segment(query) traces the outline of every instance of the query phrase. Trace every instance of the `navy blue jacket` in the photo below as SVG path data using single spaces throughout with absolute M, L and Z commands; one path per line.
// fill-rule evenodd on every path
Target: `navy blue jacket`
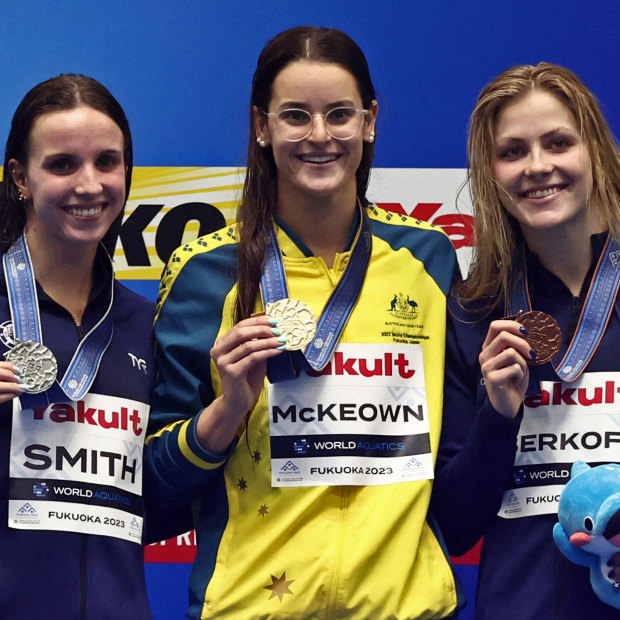
M 497 516 L 504 491 L 511 486 L 520 418 L 506 421 L 489 403 L 482 380 L 478 358 L 490 322 L 503 316 L 502 301 L 490 315 L 483 319 L 473 306 L 465 312 L 452 297 L 449 305 L 443 426 L 434 488 L 433 509 L 452 555 L 461 555 L 484 536 L 480 566 L 475 619 L 480 620 L 619 620 L 620 611 L 600 602 L 591 589 L 588 568 L 571 563 L 560 553 L 552 539 L 552 528 L 558 517 L 552 514 L 505 520 Z M 574 330 L 577 306 L 570 292 L 561 281 L 543 267 L 534 255 L 527 258 L 532 307 L 555 316 L 565 334 Z M 620 371 L 620 321 L 617 303 L 601 344 L 585 372 Z M 539 380 L 558 381 L 549 363 L 537 367 Z M 595 261 L 600 254 L 607 235 L 595 235 L 592 239 Z M 558 358 L 564 353 L 568 342 L 566 337 Z
M 7 525 L 7 505 L 9 474 L 9 453 L 12 419 L 11 402 L 0 405 L 0 531 L 0 616 L 24 620 L 41 620 L 47 618 L 67 620 L 147 620 L 152 618 L 147 597 L 144 574 L 142 545 L 111 537 L 67 532 L 11 529 Z M 94 393 L 124 397 L 148 403 L 154 375 L 151 332 L 155 305 L 116 282 L 114 286 L 114 333 L 90 391 Z M 81 337 L 70 314 L 50 298 L 38 287 L 39 302 L 44 343 L 52 350 L 58 362 L 59 378 L 63 375 Z M 96 265 L 95 286 L 83 318 L 83 327 L 86 332 L 99 320 L 109 303 L 111 270 L 100 255 Z M 0 274 L 0 357 L 7 351 L 6 339 L 10 334 L 10 316 L 3 270 Z

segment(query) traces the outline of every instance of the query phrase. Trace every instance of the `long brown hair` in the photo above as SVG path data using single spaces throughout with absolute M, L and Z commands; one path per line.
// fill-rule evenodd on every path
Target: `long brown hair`
M 253 310 L 259 286 L 266 245 L 276 206 L 277 192 L 277 170 L 271 146 L 262 148 L 257 145 L 254 124 L 254 109 L 267 110 L 271 99 L 273 82 L 282 69 L 293 61 L 306 60 L 338 64 L 352 74 L 356 80 L 364 108 L 369 108 L 376 96 L 366 59 L 361 49 L 349 36 L 339 30 L 307 26 L 289 29 L 277 35 L 266 44 L 259 57 L 253 79 L 250 107 L 250 130 L 247 161 L 247 169 L 242 198 L 236 218 L 240 224 L 240 240 L 238 250 L 238 292 L 236 312 L 237 321 L 249 317 Z M 356 173 L 358 198 L 362 204 L 368 203 L 365 197 L 374 151 L 374 144 L 364 141 L 362 159 Z
M 474 213 L 476 244 L 468 278 L 456 291 L 463 302 L 484 298 L 488 299 L 487 308 L 493 307 L 509 293 L 511 264 L 523 240 L 518 223 L 502 206 L 494 176 L 494 141 L 496 124 L 500 111 L 508 104 L 534 90 L 546 91 L 554 96 L 570 110 L 591 159 L 593 184 L 590 203 L 597 206 L 612 235 L 620 241 L 620 158 L 618 147 L 595 98 L 578 76 L 564 67 L 541 61 L 538 65 L 519 65 L 506 70 L 488 84 L 480 93 L 470 120 L 468 143 L 469 177 Z
M 0 247 L 5 250 L 11 246 L 23 232 L 26 222 L 26 211 L 19 197 L 19 191 L 10 173 L 8 163 L 12 158 L 18 161 L 26 168 L 28 160 L 28 147 L 30 133 L 36 118 L 48 113 L 69 110 L 83 106 L 92 108 L 105 114 L 117 124 L 123 134 L 125 174 L 125 202 L 129 193 L 132 178 L 133 162 L 132 140 L 129 125 L 125 114 L 119 103 L 105 87 L 95 79 L 78 74 L 61 74 L 36 85 L 25 95 L 14 113 L 5 149 L 3 180 L 0 190 Z M 104 236 L 103 244 L 112 256 L 123 217 L 122 211 Z

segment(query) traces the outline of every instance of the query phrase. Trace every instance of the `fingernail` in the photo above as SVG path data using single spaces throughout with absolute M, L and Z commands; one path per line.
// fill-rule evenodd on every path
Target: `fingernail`
M 277 326 L 279 321 L 275 318 L 269 318 L 268 321 L 271 326 Z
M 531 358 L 536 360 L 537 356 L 536 352 L 532 349 L 530 349 L 529 353 Z
M 276 336 L 280 336 L 281 335 L 281 331 L 278 329 L 274 327 L 271 329 L 272 333 Z
M 24 390 L 28 390 L 31 389 L 30 385 L 20 380 L 18 380 L 17 383 L 20 388 Z
M 279 346 L 278 345 L 277 350 L 286 350 L 286 348 L 287 348 L 285 344 L 283 344 Z
M 526 327 L 522 326 L 520 326 L 519 330 L 523 335 L 527 335 L 530 333 L 528 329 Z
M 282 343 L 284 343 L 288 342 L 288 337 L 284 335 L 280 335 L 278 338 L 278 341 Z

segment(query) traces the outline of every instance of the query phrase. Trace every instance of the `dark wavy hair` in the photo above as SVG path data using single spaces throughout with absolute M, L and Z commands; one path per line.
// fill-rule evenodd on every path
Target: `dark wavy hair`
M 16 241 L 23 232 L 26 222 L 26 211 L 19 197 L 19 191 L 9 171 L 8 163 L 12 158 L 27 166 L 29 137 L 33 124 L 38 117 L 48 113 L 69 110 L 84 106 L 92 108 L 105 114 L 117 124 L 123 134 L 124 150 L 124 162 L 126 167 L 125 186 L 125 202 L 130 189 L 133 166 L 133 153 L 132 140 L 128 121 L 122 107 L 107 89 L 95 79 L 77 74 L 61 74 L 38 84 L 25 95 L 14 113 L 5 149 L 3 179 L 0 189 L 0 247 L 6 250 Z M 113 255 L 123 216 L 121 211 L 104 237 L 103 242 L 108 252 Z
M 253 78 L 250 108 L 250 130 L 245 183 L 237 217 L 240 227 L 240 240 L 238 250 L 238 292 L 236 312 L 237 321 L 249 317 L 253 310 L 259 286 L 266 245 L 276 206 L 277 192 L 277 170 L 271 146 L 262 149 L 257 143 L 254 122 L 254 109 L 267 110 L 272 96 L 272 86 L 279 73 L 291 62 L 303 60 L 337 64 L 349 72 L 356 80 L 364 108 L 369 109 L 376 97 L 366 59 L 360 47 L 346 34 L 336 29 L 304 26 L 290 29 L 280 33 L 268 42 L 260 54 Z M 374 152 L 374 143 L 364 142 L 361 162 L 356 172 L 357 195 L 362 204 L 367 204 L 366 194 Z

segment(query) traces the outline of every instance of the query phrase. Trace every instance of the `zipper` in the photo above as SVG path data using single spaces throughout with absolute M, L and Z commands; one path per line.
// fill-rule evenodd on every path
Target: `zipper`
M 337 617 L 336 610 L 344 552 L 345 540 L 347 528 L 349 502 L 350 490 L 345 485 L 341 489 L 341 498 L 340 511 L 341 515 L 340 522 L 340 530 L 339 541 L 337 547 L 337 553 L 336 564 L 334 574 L 332 581 L 332 589 L 331 600 L 327 610 L 326 620 Z
M 84 336 L 85 336 L 85 332 L 82 326 L 78 321 L 75 316 L 71 311 L 67 310 L 67 311 L 70 315 L 74 323 L 78 335 L 79 341 L 83 340 Z
M 593 266 L 592 264 L 585 274 L 578 293 L 577 295 L 571 295 L 571 315 L 564 335 L 568 341 L 572 340 L 576 328 L 579 321 L 582 309 L 585 302 L 585 297 L 593 275 Z

